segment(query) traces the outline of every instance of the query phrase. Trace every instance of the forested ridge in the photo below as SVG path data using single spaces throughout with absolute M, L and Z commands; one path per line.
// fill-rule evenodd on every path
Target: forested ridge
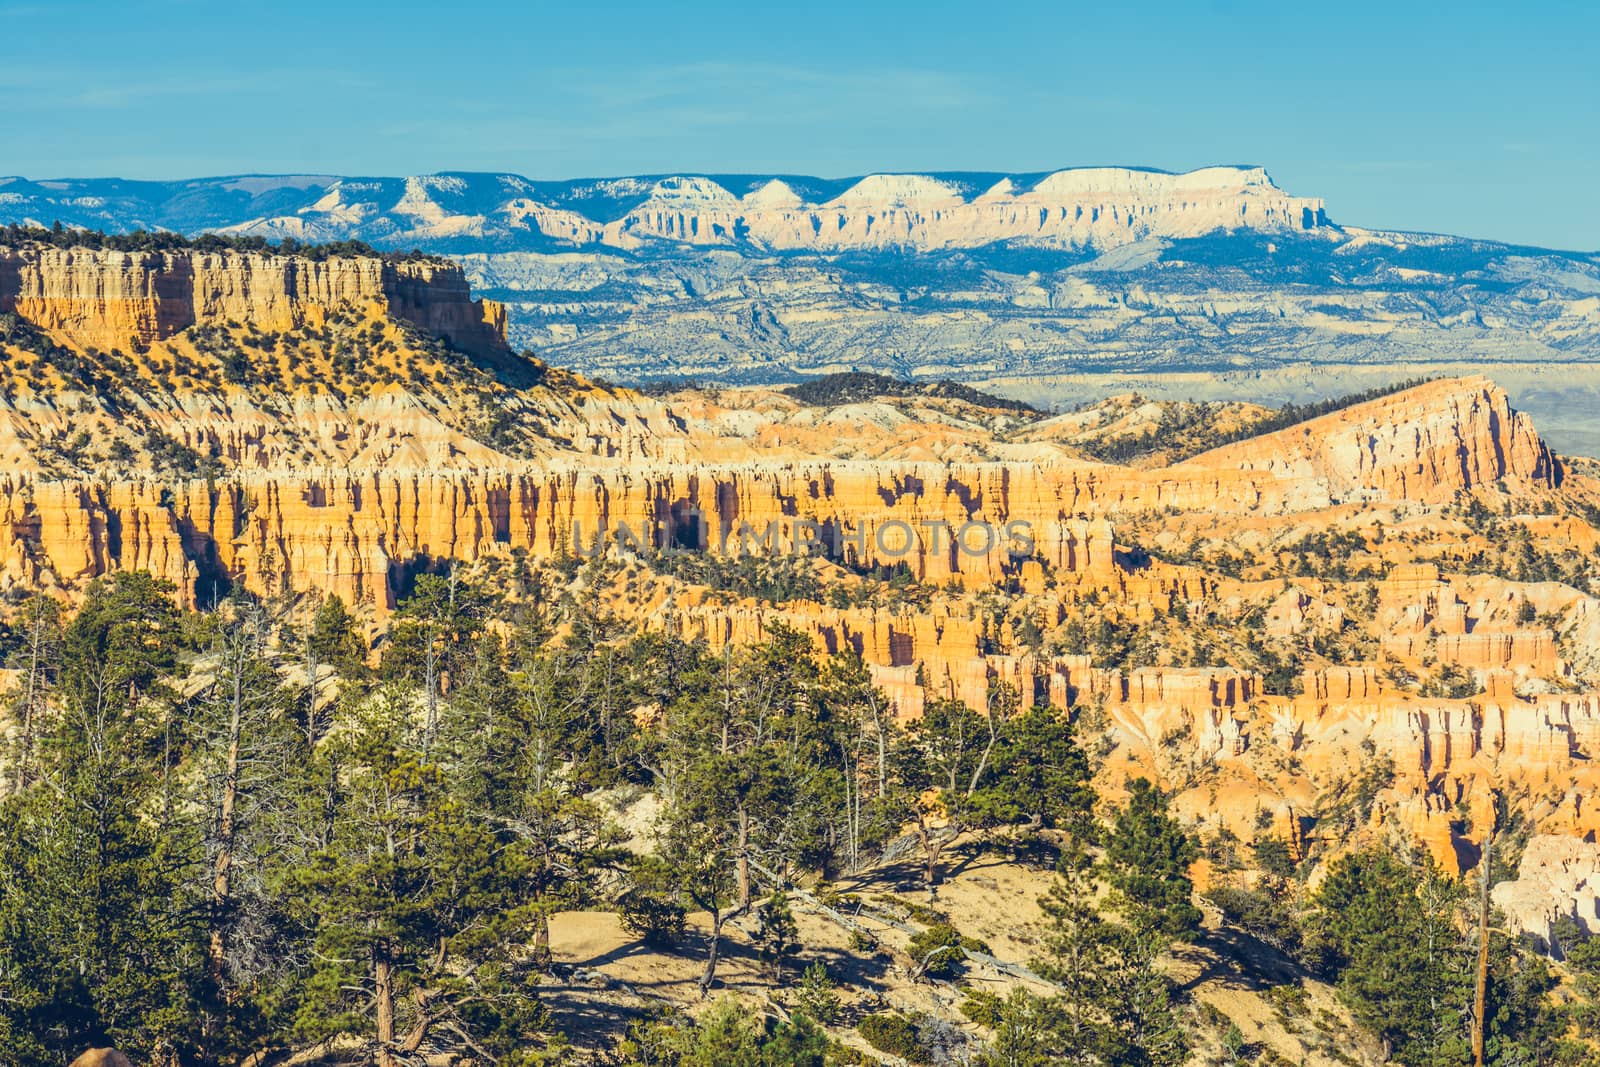
M 930 694 L 922 717 L 900 725 L 857 654 L 820 655 L 806 635 L 775 625 L 761 644 L 724 650 L 626 624 L 604 605 L 604 560 L 521 570 L 511 597 L 464 571 L 422 575 L 375 645 L 339 599 L 299 604 L 237 596 L 200 613 L 179 610 L 171 587 L 138 571 L 96 581 L 75 611 L 42 596 L 12 604 L 3 642 L 13 674 L 0 806 L 0 1063 L 60 1067 L 88 1047 L 116 1046 L 138 1063 L 176 1067 L 281 1063 L 770 1065 L 879 1062 L 866 1048 L 916 1063 L 1170 1065 L 1186 1063 L 1211 1025 L 1234 1062 L 1281 1062 L 1194 1006 L 1162 962 L 1174 948 L 1205 937 L 1204 912 L 1301 971 L 1328 981 L 1373 1042 L 1410 1067 L 1471 1063 L 1480 1002 L 1485 1063 L 1589 1063 L 1600 1019 L 1600 944 L 1571 933 L 1560 967 L 1496 931 L 1481 940 L 1473 888 L 1398 850 L 1343 854 L 1312 884 L 1286 848 L 1257 847 L 1250 880 L 1197 894 L 1189 872 L 1202 850 L 1144 778 L 1104 788 L 1094 716 L 1021 705 L 1015 690 L 996 682 L 982 711 Z M 615 911 L 636 941 L 699 960 L 704 1012 L 665 1008 L 636 1020 L 599 1056 L 580 1054 L 542 991 L 552 970 L 551 918 L 578 909 Z M 844 1002 L 842 981 L 799 940 L 793 914 L 803 907 L 847 921 L 869 904 L 834 887 L 891 852 L 915 858 L 903 891 L 929 902 L 892 904 L 916 932 L 902 968 L 908 981 L 954 984 L 981 1039 L 957 1039 L 941 1020 Z M 936 895 L 958 848 L 989 848 L 1057 871 L 1042 904 L 1049 931 L 1031 960 L 998 961 L 1029 977 L 1003 994 L 963 984 L 965 971 L 991 953 L 941 913 Z M 772 977 L 764 996 L 736 1005 L 718 977 L 729 922 L 749 928 Z M 615 797 L 624 790 L 656 797 L 660 810 L 641 843 L 616 820 Z M 863 956 L 883 951 L 859 926 L 851 935 Z M 1482 997 L 1474 984 L 1481 948 L 1487 959 Z
M 0 225 L 0 247 L 43 246 L 59 249 L 85 249 L 97 251 L 166 253 L 173 252 L 217 253 L 225 251 L 292 256 L 318 261 L 344 257 L 380 258 L 389 261 L 433 260 L 439 262 L 450 262 L 441 256 L 431 255 L 415 250 L 409 252 L 381 251 L 358 239 L 324 242 L 302 242 L 287 236 L 275 243 L 256 235 L 235 235 L 212 232 L 189 235 L 169 230 L 136 228 L 128 232 L 108 232 L 80 227 L 65 227 L 57 221 L 51 228 L 16 224 Z

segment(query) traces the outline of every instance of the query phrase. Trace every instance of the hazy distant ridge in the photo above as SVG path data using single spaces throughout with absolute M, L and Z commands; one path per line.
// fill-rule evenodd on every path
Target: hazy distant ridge
M 1085 168 L 1021 175 L 994 173 L 878 174 L 837 180 L 785 175 L 674 175 L 551 182 L 507 174 L 444 174 L 395 178 L 311 176 L 234 177 L 168 182 L 0 179 L 0 221 L 54 223 L 103 229 L 162 228 L 190 232 L 213 230 L 301 240 L 363 239 L 376 245 L 518 250 L 604 246 L 633 250 L 655 242 L 797 251 L 903 248 L 923 250 L 1017 242 L 1048 248 L 1108 247 L 1150 237 L 1188 236 L 1238 227 L 1267 232 L 1317 229 L 1328 224 L 1321 199 L 1289 196 L 1259 167 L 1228 166 L 1177 174 L 1132 168 Z

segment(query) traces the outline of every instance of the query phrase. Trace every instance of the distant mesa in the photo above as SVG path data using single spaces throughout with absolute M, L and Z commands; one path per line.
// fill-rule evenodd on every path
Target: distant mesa
M 462 241 L 634 249 L 653 242 L 791 250 L 968 248 L 1015 240 L 1049 248 L 1107 247 L 1153 237 L 1192 236 L 1220 229 L 1296 230 L 1328 225 L 1322 199 L 1291 196 L 1275 185 L 1262 167 L 1210 167 L 1179 174 L 1120 167 L 1094 167 L 1031 175 L 990 173 L 876 174 L 840 180 L 795 176 L 714 176 L 693 174 L 552 182 L 505 174 L 443 174 L 396 179 L 303 176 L 218 178 L 169 183 L 131 183 L 112 180 L 8 181 L 0 200 L 0 222 L 63 223 L 112 230 L 141 226 L 315 240 L 365 239 L 383 246 Z

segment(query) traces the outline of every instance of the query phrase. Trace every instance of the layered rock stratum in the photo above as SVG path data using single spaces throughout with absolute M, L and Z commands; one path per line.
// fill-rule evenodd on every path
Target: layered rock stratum
M 397 260 L 372 257 L 321 259 L 232 252 L 129 252 L 32 246 L 0 251 L 0 312 L 12 312 L 37 327 L 82 347 L 119 348 L 165 340 L 192 326 L 219 326 L 230 321 L 247 322 L 262 331 L 286 331 L 321 322 L 332 309 L 346 305 L 372 305 L 391 317 L 441 336 L 463 350 L 480 351 L 505 347 L 504 307 L 492 301 L 472 300 L 463 272 L 451 262 L 426 258 Z

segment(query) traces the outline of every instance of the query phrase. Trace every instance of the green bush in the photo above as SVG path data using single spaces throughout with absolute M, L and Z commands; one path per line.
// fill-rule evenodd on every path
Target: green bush
M 876 1050 L 905 1059 L 913 1063 L 927 1063 L 927 1051 L 920 1038 L 915 1023 L 897 1011 L 866 1016 L 857 1026 L 858 1033 Z
M 1002 1016 L 1003 1001 L 1001 997 L 993 992 L 970 988 L 965 990 L 965 998 L 959 1006 L 959 1010 L 972 1022 L 993 1029 L 999 1024 Z
M 835 984 L 828 974 L 824 962 L 816 961 L 805 969 L 795 995 L 796 1007 L 824 1025 L 833 1025 L 839 1021 L 841 1014 L 840 998 Z
M 912 937 L 908 948 L 913 959 L 922 969 L 922 973 L 931 978 L 950 978 L 959 973 L 965 960 L 964 940 L 958 930 L 949 922 L 933 924 Z
M 643 859 L 634 868 L 631 885 L 617 903 L 623 928 L 650 943 L 663 946 L 676 945 L 682 938 L 686 928 L 686 915 L 684 906 L 670 871 L 659 860 Z
M 1253 845 L 1257 866 L 1265 872 L 1280 878 L 1288 878 L 1293 875 L 1296 866 L 1288 843 L 1279 837 L 1265 837 Z
M 1304 939 L 1298 920 L 1283 899 L 1264 888 L 1246 889 L 1219 887 L 1207 893 L 1208 899 L 1219 908 L 1226 920 L 1261 941 L 1289 955 L 1297 954 Z

